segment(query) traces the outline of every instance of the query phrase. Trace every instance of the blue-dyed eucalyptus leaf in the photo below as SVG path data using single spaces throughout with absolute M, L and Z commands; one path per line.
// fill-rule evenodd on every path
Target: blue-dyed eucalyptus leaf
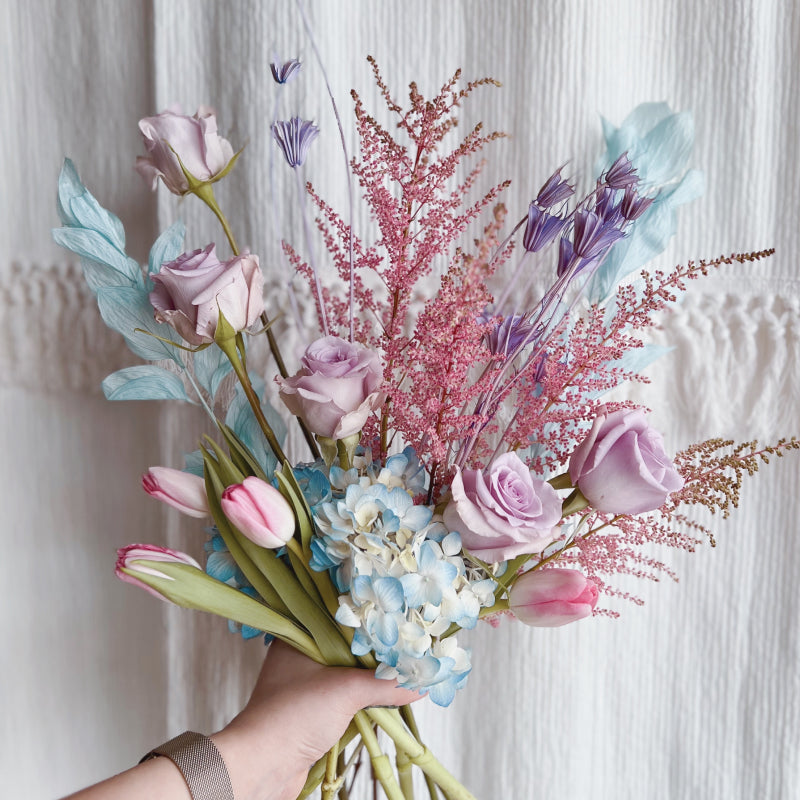
M 249 449 L 267 475 L 272 475 L 277 467 L 277 461 L 267 443 L 248 401 L 238 383 L 235 396 L 228 409 L 225 422 L 236 434 Z M 274 408 L 262 399 L 261 407 L 279 443 L 283 444 L 286 434 L 286 427 L 282 419 Z M 263 398 L 264 383 L 260 378 L 251 379 L 257 395 Z
M 230 362 L 219 347 L 212 346 L 194 354 L 194 369 L 197 380 L 209 393 L 213 399 L 222 380 L 232 369 Z
M 87 227 L 104 233 L 112 244 L 119 250 L 124 250 L 125 246 L 124 229 L 120 220 L 101 206 L 82 183 L 73 163 L 68 157 L 63 164 L 58 183 L 58 211 L 63 224 L 68 227 Z
M 610 296 L 618 282 L 662 253 L 677 229 L 677 207 L 703 194 L 702 174 L 695 170 L 685 172 L 692 149 L 694 136 L 693 123 L 690 112 L 672 113 L 666 103 L 647 103 L 636 107 L 618 129 L 603 119 L 603 129 L 607 150 L 595 166 L 598 175 L 626 151 L 641 180 L 641 188 L 651 195 L 657 191 L 653 205 L 628 229 L 626 238 L 616 243 L 602 264 L 594 274 L 586 291 L 591 302 L 602 302 Z
M 191 402 L 187 395 L 181 378 L 174 373 L 154 365 L 139 365 L 122 369 L 109 375 L 102 383 L 102 387 L 107 400 L 155 400 L 172 399 Z
M 148 261 L 148 271 L 150 275 L 158 273 L 162 265 L 176 259 L 183 252 L 185 232 L 185 225 L 179 220 L 162 232 L 150 250 Z
M 204 462 L 202 453 L 199 449 L 189 453 L 184 454 L 185 471 L 189 473 L 200 477 L 204 477 Z
M 56 243 L 68 249 L 90 263 L 90 269 L 85 273 L 90 286 L 95 293 L 100 286 L 142 286 L 143 282 L 140 269 L 136 261 L 130 258 L 123 252 L 118 250 L 99 232 L 82 228 L 65 227 L 53 230 L 52 234 Z
M 156 322 L 153 317 L 153 310 L 145 290 L 128 287 L 99 288 L 97 299 L 101 315 L 106 324 L 123 335 L 130 349 L 145 360 L 154 360 L 171 359 L 182 366 L 179 350 L 164 342 L 144 333 L 136 332 L 137 327 L 173 342 L 179 343 L 180 339 L 173 329 L 168 325 Z
M 102 207 L 87 189 L 81 196 L 73 198 L 70 202 L 70 209 L 72 216 L 78 224 L 73 226 L 96 231 L 105 236 L 111 245 L 122 253 L 125 249 L 125 235 L 123 226 L 118 217 Z

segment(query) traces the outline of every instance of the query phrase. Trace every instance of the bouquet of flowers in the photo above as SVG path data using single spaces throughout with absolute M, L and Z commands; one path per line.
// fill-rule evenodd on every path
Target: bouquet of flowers
M 461 84 L 459 72 L 430 100 L 412 83 L 406 108 L 396 102 L 372 60 L 373 73 L 397 130 L 380 125 L 353 93 L 359 152 L 348 164 L 349 214 L 339 213 L 299 176 L 319 129 L 301 118 L 273 122 L 273 139 L 316 211 L 316 227 L 328 253 L 327 270 L 286 242 L 285 258 L 307 282 L 319 325 L 292 375 L 263 295 L 263 278 L 257 255 L 241 250 L 213 192 L 241 157 L 220 134 L 211 108 L 187 116 L 174 109 L 139 122 L 147 152 L 135 167 L 155 189 L 159 179 L 176 196 L 197 195 L 221 222 L 231 255 L 219 255 L 215 243 L 186 253 L 180 222 L 159 235 L 143 268 L 126 254 L 121 222 L 91 196 L 68 159 L 59 178 L 57 241 L 79 255 L 103 318 L 146 363 L 116 371 L 102 383 L 108 399 L 168 399 L 201 405 L 215 427 L 181 469 L 153 466 L 143 478 L 144 490 L 187 515 L 212 519 L 204 567 L 189 555 L 146 543 L 121 549 L 116 574 L 162 599 L 224 616 L 243 637 L 279 638 L 322 664 L 364 667 L 445 707 L 468 679 L 472 658 L 458 632 L 508 617 L 532 626 L 559 626 L 595 614 L 617 615 L 598 606 L 599 595 L 637 599 L 609 582 L 615 573 L 647 577 L 670 570 L 646 550 L 651 543 L 692 550 L 709 531 L 686 513 L 695 504 L 726 514 L 738 501 L 741 479 L 769 458 L 799 446 L 793 438 L 769 447 L 712 439 L 670 456 L 642 407 L 606 395 L 626 381 L 646 381 L 639 372 L 662 353 L 640 337 L 689 282 L 726 263 L 764 258 L 770 251 L 734 255 L 625 279 L 662 250 L 674 232 L 676 208 L 698 192 L 698 173 L 685 169 L 692 138 L 687 117 L 657 103 L 638 107 L 619 129 L 605 125 L 606 153 L 591 189 L 581 196 L 560 167 L 545 180 L 522 217 L 506 226 L 505 181 L 472 198 L 481 166 L 461 167 L 500 135 L 476 127 L 452 145 L 458 108 L 475 91 L 496 82 L 487 79 Z M 364 747 L 388 799 L 413 798 L 412 764 L 423 770 L 430 797 L 472 798 L 421 742 L 411 708 L 360 711 L 340 743 L 310 772 L 302 798 L 322 785 L 323 797 L 347 796 L 346 773 Z M 310 451 L 295 461 L 284 452 L 286 423 L 265 397 L 265 382 L 248 357 L 249 340 L 267 338 L 280 398 Z M 353 227 L 353 178 L 358 182 L 375 229 L 357 234 Z M 301 69 L 296 59 L 271 68 L 282 86 Z M 381 751 L 377 728 L 394 741 L 396 772 Z M 289 285 L 289 306 L 299 302 Z

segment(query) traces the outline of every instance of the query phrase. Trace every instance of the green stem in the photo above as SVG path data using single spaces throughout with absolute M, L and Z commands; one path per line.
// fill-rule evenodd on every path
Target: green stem
M 409 704 L 400 708 L 400 714 L 403 720 L 417 741 L 422 743 L 420 734 L 412 708 Z M 429 775 L 423 773 L 430 798 L 430 800 L 438 800 L 438 794 L 435 783 Z
M 412 764 L 411 760 L 403 750 L 396 749 L 396 765 L 399 784 L 405 800 L 414 800 L 413 777 L 411 772 Z
M 301 792 L 298 796 L 297 800 L 305 800 L 317 789 L 324 779 L 327 762 L 325 755 L 314 764 L 309 772 L 304 786 Z M 338 746 L 340 752 L 343 752 L 345 748 L 357 735 L 357 731 L 355 725 L 351 723 L 340 740 Z M 343 770 L 341 774 L 345 774 L 346 770 Z
M 477 800 L 439 761 L 430 750 L 406 730 L 399 712 L 395 709 L 369 708 L 364 712 L 373 720 L 392 738 L 397 748 L 403 750 L 414 764 L 418 766 L 425 774 L 430 776 L 442 790 L 446 796 L 455 800 Z
M 258 423 L 268 443 L 279 463 L 287 462 L 286 457 L 271 427 L 265 417 L 259 401 L 239 354 L 239 349 L 244 350 L 241 333 L 237 333 L 235 338 L 227 339 L 217 342 L 229 360 L 248 400 Z
M 358 711 L 353 719 L 369 755 L 374 772 L 386 795 L 389 800 L 406 800 L 399 786 L 392 770 L 388 756 L 382 752 L 367 711 Z
M 204 183 L 193 190 L 193 193 L 209 207 L 218 219 L 226 236 L 234 256 L 239 256 L 240 252 L 235 241 L 232 230 L 225 216 L 221 210 L 215 197 L 212 185 L 209 183 Z
M 212 184 L 205 183 L 195 189 L 194 193 L 209 207 L 220 222 L 234 256 L 238 256 L 240 252 L 236 243 L 230 224 L 219 206 L 214 194 Z M 289 376 L 278 344 L 271 327 L 271 322 L 265 310 L 259 317 L 265 330 L 271 352 L 281 375 L 284 379 Z M 319 459 L 319 451 L 310 431 L 300 418 L 296 417 L 314 459 Z
M 344 779 L 337 776 L 337 770 L 339 751 L 338 740 L 327 754 L 326 761 L 325 778 L 322 785 L 322 800 L 333 800 Z
M 344 750 L 340 748 L 339 751 L 337 763 L 337 769 L 338 773 L 341 778 L 341 783 L 336 800 L 349 800 L 349 793 L 346 785 L 345 778 L 348 766 Z

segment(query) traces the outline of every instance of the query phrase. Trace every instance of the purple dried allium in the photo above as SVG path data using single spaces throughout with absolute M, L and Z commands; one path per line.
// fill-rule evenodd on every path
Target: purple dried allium
M 622 223 L 624 218 L 620 208 L 620 204 L 616 202 L 617 195 L 616 191 L 607 187 L 599 189 L 595 197 L 595 204 L 594 211 L 606 223 L 614 226 L 618 226 Z
M 298 59 L 291 59 L 280 64 L 277 60 L 273 60 L 270 65 L 270 70 L 275 81 L 279 84 L 284 84 L 290 81 L 297 74 L 300 69 L 301 63 Z
M 612 189 L 623 189 L 629 186 L 637 184 L 639 180 L 636 171 L 628 157 L 626 152 L 619 156 L 606 173 L 604 183 Z
M 485 341 L 493 355 L 513 353 L 521 344 L 532 339 L 531 335 L 534 329 L 527 314 L 515 314 L 505 317 L 492 316 L 485 311 L 477 320 L 482 323 L 487 323 L 493 320 L 499 322 L 492 330 L 485 334 Z
M 528 218 L 523 238 L 523 246 L 526 251 L 535 252 L 545 247 L 559 234 L 566 224 L 565 220 L 557 216 L 552 215 L 538 207 L 536 202 L 532 202 L 529 207 Z
M 650 206 L 653 202 L 655 198 L 649 198 L 638 195 L 633 187 L 629 186 L 625 190 L 624 196 L 620 205 L 620 211 L 625 220 L 632 221 L 640 217 Z
M 593 259 L 625 235 L 612 223 L 608 223 L 599 215 L 593 212 L 585 210 L 581 210 L 575 213 L 574 225 L 573 246 L 575 254 L 586 260 Z
M 289 165 L 294 168 L 304 163 L 311 143 L 320 132 L 314 122 L 302 120 L 298 117 L 294 117 L 288 121 L 279 121 L 271 126 L 273 137 L 281 149 Z
M 574 187 L 569 185 L 567 181 L 561 178 L 561 167 L 546 181 L 540 190 L 535 201 L 538 206 L 543 209 L 549 208 L 569 198 L 574 192 Z
M 556 271 L 559 278 L 563 276 L 575 263 L 575 257 L 572 243 L 567 236 L 563 236 L 559 243 L 559 252 Z

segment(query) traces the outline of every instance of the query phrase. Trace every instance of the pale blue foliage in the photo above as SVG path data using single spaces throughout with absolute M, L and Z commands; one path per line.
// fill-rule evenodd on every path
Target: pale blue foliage
M 620 359 L 610 362 L 610 366 L 634 373 L 639 374 L 651 364 L 673 350 L 675 348 L 651 344 L 646 344 L 642 347 L 627 351 Z
M 136 327 L 176 343 L 181 341 L 169 325 L 155 323 L 142 270 L 136 261 L 126 254 L 124 229 L 119 219 L 101 206 L 82 183 L 72 162 L 66 158 L 59 177 L 58 192 L 58 211 L 64 227 L 53 230 L 54 240 L 80 257 L 87 283 L 96 294 L 101 314 L 105 323 L 122 334 L 131 350 L 145 360 L 170 359 L 182 367 L 178 349 L 147 334 L 135 332 Z M 182 225 L 175 225 L 161 235 L 154 246 L 150 259 L 151 264 L 181 249 L 183 233 Z
M 64 227 L 53 231 L 53 236 L 56 242 L 80 256 L 88 284 L 93 291 L 103 286 L 144 286 L 143 276 L 137 262 L 126 254 L 124 229 L 119 219 L 101 206 L 81 182 L 72 161 L 66 158 L 58 182 L 58 211 Z
M 148 275 L 158 274 L 163 264 L 174 260 L 182 254 L 184 246 L 185 226 L 181 221 L 177 221 L 164 231 L 160 235 L 151 248 L 148 259 Z
M 184 471 L 200 477 L 204 477 L 204 462 L 201 450 L 198 449 L 192 452 L 184 454 Z
M 223 378 L 232 371 L 232 364 L 219 347 L 213 346 L 194 353 L 193 357 L 194 373 L 198 383 L 208 391 L 210 397 L 214 398 Z
M 241 386 L 237 383 L 235 396 L 228 409 L 225 422 L 248 448 L 267 475 L 272 475 L 277 467 L 277 460 L 269 447 Z M 254 390 L 261 400 L 261 408 L 279 443 L 283 443 L 286 435 L 286 425 L 276 410 L 263 399 L 265 384 L 260 378 L 250 376 Z
M 145 290 L 132 287 L 117 286 L 98 289 L 97 295 L 98 306 L 102 317 L 107 326 L 122 334 L 129 348 L 137 355 L 146 360 L 154 361 L 168 359 L 172 360 L 182 367 L 183 363 L 179 354 L 179 349 L 172 346 L 169 342 L 180 343 L 180 336 L 168 325 L 156 322 L 153 317 L 153 309 Z M 168 340 L 162 342 L 156 336 Z
M 174 399 L 190 402 L 180 376 L 163 368 L 153 365 L 140 365 L 125 368 L 111 374 L 105 378 L 102 384 L 103 391 L 107 399 L 114 400 Z
M 621 279 L 650 261 L 664 250 L 677 229 L 677 208 L 701 195 L 703 191 L 703 176 L 699 171 L 687 168 L 694 141 L 693 121 L 690 112 L 672 113 L 667 103 L 647 103 L 636 107 L 618 129 L 603 119 L 603 129 L 607 150 L 596 166 L 598 174 L 609 167 L 621 154 L 627 153 L 640 178 L 640 190 L 651 195 L 658 190 L 653 204 L 634 224 L 625 239 L 617 243 L 594 275 L 588 288 L 588 297 L 594 303 L 607 298 Z

